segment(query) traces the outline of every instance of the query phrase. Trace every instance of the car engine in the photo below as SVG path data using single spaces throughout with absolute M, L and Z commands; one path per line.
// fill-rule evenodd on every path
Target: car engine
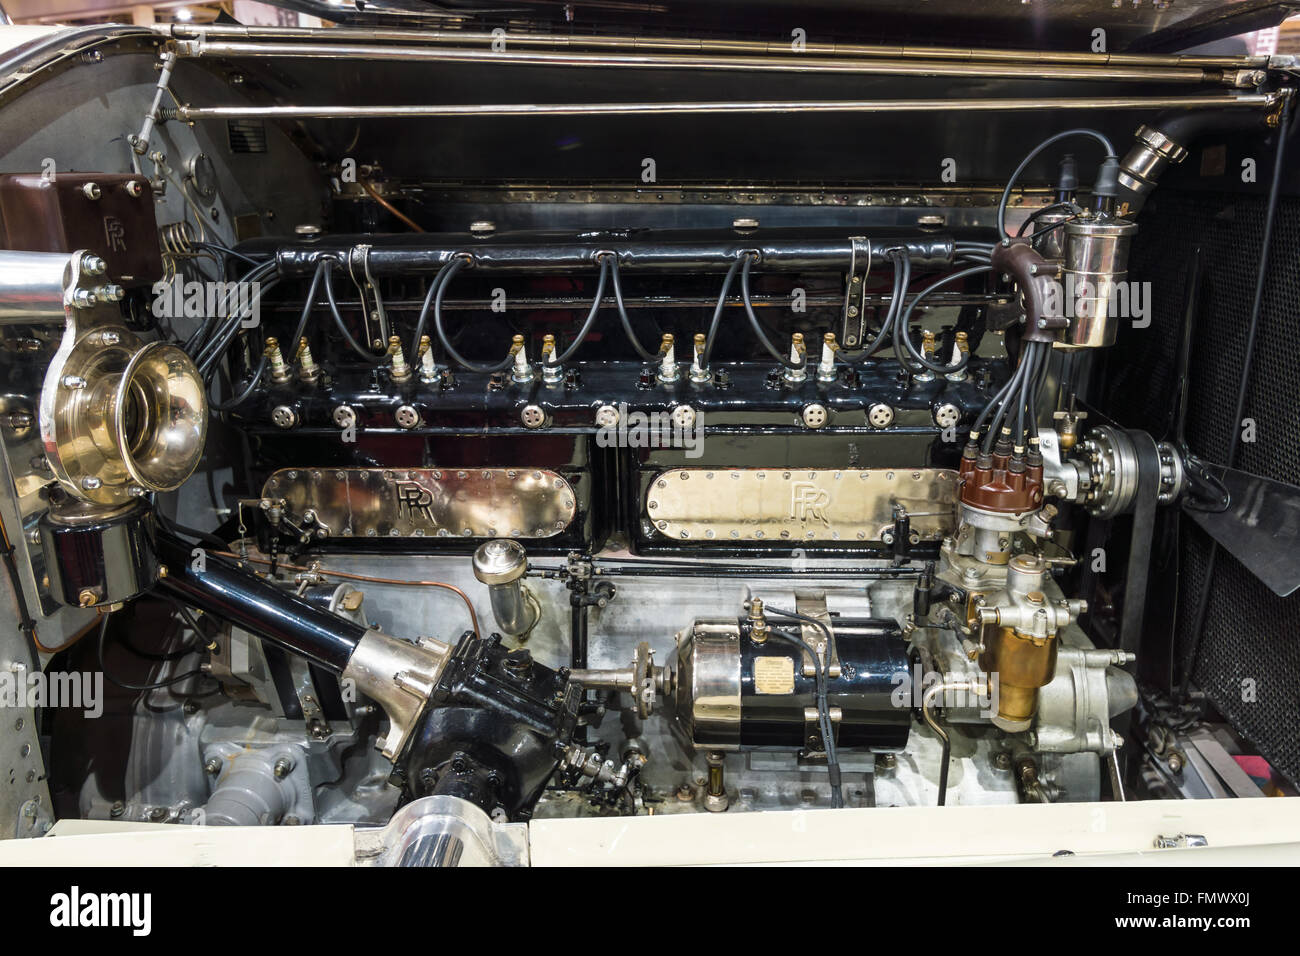
M 364 862 L 405 865 L 527 861 L 519 827 L 539 820 L 828 809 L 1084 803 L 1294 794 L 1300 781 L 1297 514 L 1292 306 L 1300 214 L 1288 152 L 1297 69 L 1292 57 L 1202 52 L 1198 17 L 1138 24 L 1127 4 L 1113 12 L 1116 53 L 1073 37 L 1062 13 L 1036 51 L 935 1 L 928 43 L 894 42 L 898 4 L 849 25 L 827 6 L 762 5 L 752 31 L 730 18 L 669 23 L 635 13 L 435 14 L 406 19 L 347 5 L 332 28 L 197 24 L 77 27 L 21 38 L 0 55 L 0 304 L 4 535 L 10 610 L 3 655 L 17 687 L 103 687 L 93 708 L 30 700 L 4 747 L 12 768 L 0 822 L 7 836 L 40 836 L 57 820 L 252 827 L 349 823 L 372 837 Z

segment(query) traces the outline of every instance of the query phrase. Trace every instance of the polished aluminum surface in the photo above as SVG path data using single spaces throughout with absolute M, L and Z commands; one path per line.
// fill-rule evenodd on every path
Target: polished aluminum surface
M 926 540 L 938 540 L 955 529 L 956 472 L 944 469 L 883 469 L 807 470 L 775 468 L 769 469 L 676 469 L 659 474 L 647 492 L 645 513 L 661 534 L 680 540 L 732 540 L 781 542 L 882 541 L 892 529 L 898 508 L 909 515 L 911 530 Z
M 263 497 L 284 499 L 289 511 L 300 516 L 310 512 L 331 537 L 473 537 L 548 538 L 563 532 L 576 517 L 576 496 L 569 482 L 555 472 L 533 469 L 293 469 L 274 471 L 263 487 Z

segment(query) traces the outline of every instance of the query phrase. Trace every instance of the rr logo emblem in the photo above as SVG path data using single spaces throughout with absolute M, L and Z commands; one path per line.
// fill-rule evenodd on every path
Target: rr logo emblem
M 431 491 L 414 481 L 403 481 L 397 483 L 396 487 L 399 504 L 413 520 L 418 513 L 432 525 L 437 525 L 431 507 L 433 500 L 433 495 Z
M 107 216 L 103 218 L 106 242 L 109 251 L 126 251 L 124 224 L 115 216 Z
M 816 520 L 828 527 L 830 523 L 823 510 L 830 504 L 830 493 L 812 482 L 800 481 L 793 483 L 790 511 L 790 518 L 801 521 Z

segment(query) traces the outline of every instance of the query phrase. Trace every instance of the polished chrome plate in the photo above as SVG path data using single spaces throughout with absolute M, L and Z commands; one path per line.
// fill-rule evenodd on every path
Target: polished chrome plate
M 889 541 L 898 509 L 905 511 L 917 540 L 938 540 L 955 529 L 956 471 L 941 469 L 796 470 L 797 469 L 676 469 L 659 474 L 651 484 L 646 497 L 646 515 L 660 533 L 680 540 L 809 541 Z
M 568 481 L 554 472 L 535 469 L 321 469 L 281 469 L 270 476 L 263 489 L 263 498 L 283 499 L 290 514 L 301 517 L 310 515 L 334 537 L 417 537 L 426 536 L 546 538 L 562 533 L 576 516 L 576 495 Z

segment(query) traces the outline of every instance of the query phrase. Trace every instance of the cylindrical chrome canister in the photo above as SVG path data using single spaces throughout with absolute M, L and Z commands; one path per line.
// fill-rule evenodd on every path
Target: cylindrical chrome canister
M 1137 230 L 1137 224 L 1121 219 L 1082 219 L 1065 224 L 1065 254 L 1063 276 L 1065 304 L 1070 325 L 1060 346 L 1064 348 L 1093 348 L 1114 345 L 1120 317 L 1127 311 L 1129 292 L 1127 285 L 1127 263 L 1131 241 Z

